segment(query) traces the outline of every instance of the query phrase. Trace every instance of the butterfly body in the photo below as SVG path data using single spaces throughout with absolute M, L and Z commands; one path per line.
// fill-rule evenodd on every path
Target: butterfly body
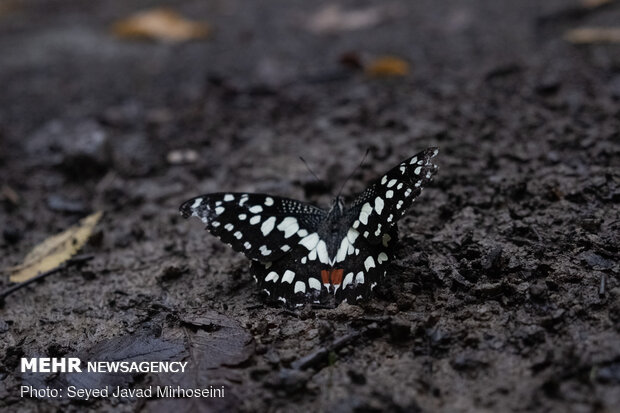
M 261 290 L 268 300 L 294 307 L 308 302 L 325 304 L 357 301 L 368 296 L 385 275 L 388 263 L 392 258 L 392 248 L 397 239 L 397 222 L 438 168 L 430 161 L 437 153 L 436 148 L 430 148 L 402 162 L 372 184 L 347 208 L 341 198 L 337 197 L 328 211 L 300 201 L 265 194 L 225 193 L 206 194 L 189 200 L 182 204 L 180 209 L 183 217 L 196 216 L 207 225 L 206 229 L 252 260 L 251 271 Z

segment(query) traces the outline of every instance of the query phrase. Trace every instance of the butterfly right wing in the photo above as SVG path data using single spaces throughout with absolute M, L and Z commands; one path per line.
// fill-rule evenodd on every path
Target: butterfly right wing
M 431 147 L 403 161 L 384 175 L 364 191 L 354 202 L 347 212 L 348 218 L 352 228 L 372 244 L 377 244 L 385 240 L 390 233 L 391 228 L 395 227 L 398 220 L 402 218 L 408 208 L 416 198 L 420 195 L 422 190 L 431 180 L 438 168 L 432 162 L 432 158 L 438 154 L 438 148 Z
M 312 205 L 291 199 L 263 194 L 233 193 L 215 193 L 198 196 L 181 204 L 180 211 L 184 217 L 196 216 L 204 222 L 207 230 L 237 251 L 243 253 L 250 259 L 265 262 L 273 261 L 285 255 L 309 234 L 314 233 L 326 215 L 325 211 Z

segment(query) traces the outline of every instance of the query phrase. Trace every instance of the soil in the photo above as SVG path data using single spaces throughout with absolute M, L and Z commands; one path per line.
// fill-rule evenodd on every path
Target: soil
M 432 411 L 539 411 L 612 412 L 620 405 L 620 293 L 618 256 L 620 227 L 620 45 L 614 44 L 572 45 L 563 39 L 564 31 L 583 26 L 611 26 L 620 21 L 618 2 L 587 10 L 579 1 L 393 1 L 398 11 L 367 27 L 324 33 L 311 32 L 305 24 L 325 3 L 297 1 L 176 1 L 173 6 L 185 16 L 208 21 L 214 30 L 210 39 L 177 44 L 118 39 L 109 32 L 113 21 L 157 4 L 147 1 L 0 1 L 0 229 L 0 269 L 19 264 L 31 248 L 97 210 L 106 213 L 82 252 L 92 257 L 7 296 L 0 311 L 0 411 L 170 411 Z M 438 174 L 400 224 L 400 242 L 386 280 L 373 298 L 357 306 L 344 304 L 334 309 L 306 307 L 295 312 L 262 304 L 250 275 L 247 260 L 177 213 L 182 201 L 202 193 L 225 191 L 267 192 L 329 206 L 333 195 L 370 147 L 367 162 L 352 175 L 343 192 L 348 201 L 385 170 L 428 146 L 439 146 Z M 126 379 L 137 387 L 158 382 L 191 386 L 225 385 L 225 399 L 141 399 L 49 400 L 20 397 L 19 357 L 78 355 L 103 358 L 123 347 L 126 359 L 140 352 L 142 345 L 165 358 L 191 360 L 192 376 L 139 375 Z M 407 76 L 370 76 L 341 62 L 358 63 L 384 55 L 400 56 L 411 64 Z M 343 10 L 385 6 L 385 2 L 343 2 Z M 299 159 L 300 154 L 326 183 L 317 183 Z M 71 377 L 47 378 L 47 385 L 67 384 Z M 10 287 L 7 272 L 0 279 L 0 290 Z

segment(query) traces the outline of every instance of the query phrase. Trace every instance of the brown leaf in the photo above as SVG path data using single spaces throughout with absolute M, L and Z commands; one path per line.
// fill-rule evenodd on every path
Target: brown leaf
M 3 17 L 10 14 L 15 11 L 19 9 L 20 5 L 16 0 L 0 0 L 0 17 Z
M 114 34 L 122 38 L 129 38 L 155 40 L 174 43 L 206 38 L 210 32 L 210 28 L 207 23 L 187 20 L 175 11 L 165 8 L 156 8 L 149 10 L 140 12 L 117 22 L 113 25 L 112 30 Z
M 365 66 L 365 71 L 367 75 L 380 77 L 401 76 L 409 75 L 410 67 L 408 62 L 401 58 L 392 56 L 384 56 L 373 60 Z
M 10 282 L 24 282 L 36 276 L 41 273 L 55 268 L 62 264 L 74 255 L 86 242 L 91 235 L 94 228 L 97 223 L 102 216 L 102 212 L 96 212 L 83 219 L 77 224 L 69 228 L 61 233 L 48 238 L 29 252 L 25 258 L 22 264 L 11 269 L 12 273 L 10 277 Z
M 585 44 L 608 43 L 620 43 L 620 27 L 581 27 L 583 28 L 578 28 L 567 31 L 564 35 L 564 39 L 569 42 L 575 44 Z
M 581 0 L 581 2 L 584 8 L 589 9 L 595 9 L 600 7 L 605 6 L 613 2 L 615 0 Z

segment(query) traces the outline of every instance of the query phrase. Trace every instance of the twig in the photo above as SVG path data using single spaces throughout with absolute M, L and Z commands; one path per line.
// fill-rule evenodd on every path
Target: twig
M 298 370 L 304 370 L 311 367 L 322 364 L 328 360 L 329 353 L 332 352 L 337 351 L 351 342 L 356 340 L 361 336 L 361 332 L 358 331 L 344 336 L 336 340 L 329 346 L 321 348 L 295 361 L 291 365 L 291 367 Z
M 91 254 L 85 254 L 83 255 L 79 255 L 71 258 L 59 266 L 55 268 L 42 273 L 26 281 L 19 283 L 0 292 L 0 306 L 4 304 L 4 299 L 9 295 L 28 285 L 47 277 L 71 266 L 83 263 L 92 260 L 95 256 Z

